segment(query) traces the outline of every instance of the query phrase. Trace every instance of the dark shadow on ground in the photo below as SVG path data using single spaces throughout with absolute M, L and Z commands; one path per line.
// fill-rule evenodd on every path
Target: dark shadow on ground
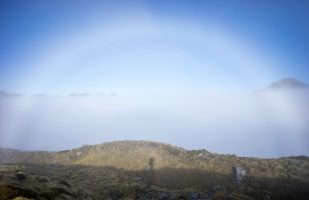
M 285 178 L 273 178 L 246 176 L 241 184 L 237 184 L 232 173 L 228 174 L 222 174 L 209 171 L 193 169 L 181 169 L 169 168 L 155 169 L 155 160 L 149 160 L 150 167 L 139 171 L 130 171 L 113 167 L 100 167 L 73 165 L 67 166 L 55 164 L 46 165 L 34 164 L 18 164 L 0 165 L 0 200 L 12 199 L 18 196 L 22 196 L 35 199 L 123 199 L 190 199 L 253 199 L 279 199 L 283 200 L 294 199 L 309 199 L 309 180 L 306 182 L 289 177 Z

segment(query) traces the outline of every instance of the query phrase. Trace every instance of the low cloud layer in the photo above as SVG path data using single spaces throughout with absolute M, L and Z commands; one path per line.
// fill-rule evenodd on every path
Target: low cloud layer
M 218 93 L 176 95 L 170 96 L 166 95 L 148 96 L 118 96 L 42 97 L 20 97 L 0 98 L 0 146 L 28 150 L 62 150 L 76 147 L 86 144 L 95 144 L 113 140 L 151 140 L 173 144 L 189 149 L 199 149 L 204 148 L 213 152 L 235 154 L 245 156 L 274 157 L 296 155 L 309 155 L 309 110 L 308 106 L 309 94 L 307 90 L 284 91 L 266 90 L 249 94 L 224 92 Z

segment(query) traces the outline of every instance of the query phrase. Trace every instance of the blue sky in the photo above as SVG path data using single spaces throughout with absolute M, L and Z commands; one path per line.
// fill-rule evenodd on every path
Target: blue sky
M 61 94 L 76 92 L 102 92 L 107 91 L 121 93 L 187 91 L 200 91 L 206 89 L 241 89 L 252 90 L 265 87 L 272 82 L 285 77 L 294 77 L 308 82 L 309 34 L 309 1 L 303 1 L 193 1 L 30 1 L 3 0 L 0 4 L 0 83 L 1 89 L 9 92 Z

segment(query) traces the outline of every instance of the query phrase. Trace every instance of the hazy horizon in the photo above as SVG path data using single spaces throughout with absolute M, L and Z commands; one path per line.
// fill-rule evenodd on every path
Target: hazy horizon
M 306 103 L 309 99 L 309 92 L 305 90 L 278 91 L 268 90 L 260 92 L 244 93 L 236 92 L 193 94 L 166 95 L 104 96 L 83 96 L 43 97 L 25 96 L 14 98 L 3 98 L 1 104 L 3 108 L 1 114 L 3 123 L 0 129 L 2 133 L 0 146 L 28 150 L 62 150 L 80 147 L 86 144 L 95 144 L 117 140 L 146 140 L 167 143 L 189 149 L 206 149 L 214 153 L 236 154 L 242 156 L 267 157 L 276 157 L 298 155 L 309 155 L 308 140 L 308 109 Z

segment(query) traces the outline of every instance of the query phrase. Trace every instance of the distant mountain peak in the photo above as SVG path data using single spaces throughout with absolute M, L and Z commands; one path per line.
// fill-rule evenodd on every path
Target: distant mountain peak
M 22 94 L 16 93 L 9 93 L 2 91 L 0 91 L 0 98 L 1 96 L 6 97 L 17 97 L 22 96 Z
M 8 95 L 6 92 L 2 91 L 0 91 L 0 97 L 1 95 L 4 96 Z
M 275 82 L 270 85 L 269 88 L 274 89 L 303 89 L 308 87 L 309 86 L 305 83 L 301 81 L 294 78 L 292 78 L 288 77 L 290 78 L 285 78 Z

